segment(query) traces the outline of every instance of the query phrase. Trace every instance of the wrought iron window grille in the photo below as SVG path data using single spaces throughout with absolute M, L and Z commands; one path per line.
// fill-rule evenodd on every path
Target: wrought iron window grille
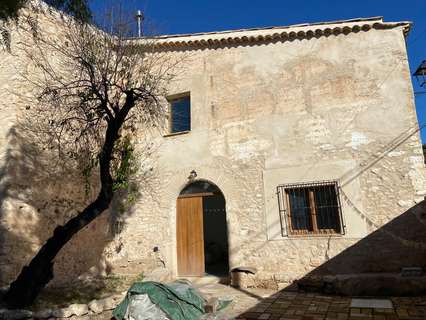
M 277 185 L 277 191 L 279 212 L 282 236 L 305 235 L 339 235 L 345 233 L 345 227 L 343 222 L 338 182 L 333 180 L 327 180 L 323 181 Z

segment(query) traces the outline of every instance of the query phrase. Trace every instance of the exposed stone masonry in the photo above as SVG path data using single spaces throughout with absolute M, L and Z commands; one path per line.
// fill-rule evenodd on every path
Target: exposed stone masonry
M 87 227 L 67 245 L 55 262 L 55 283 L 64 283 L 80 276 L 148 272 L 163 265 L 171 275 L 176 276 L 176 198 L 187 182 L 188 174 L 195 169 L 198 177 L 215 183 L 225 195 L 228 225 L 231 267 L 248 266 L 257 268 L 256 280 L 248 285 L 284 287 L 325 264 L 388 223 L 422 200 L 426 192 L 424 165 L 405 46 L 406 23 L 395 23 L 387 27 L 284 41 L 265 41 L 241 44 L 205 46 L 200 50 L 190 45 L 165 50 L 178 59 L 185 57 L 183 71 L 170 87 L 170 94 L 191 93 L 191 133 L 166 137 L 156 132 L 149 137 L 143 132 L 135 136 L 136 143 L 142 145 L 148 140 L 153 150 L 149 180 L 141 182 L 143 192 L 137 204 L 124 215 L 117 234 L 117 223 L 106 213 Z M 46 172 L 30 142 L 21 136 L 15 125 L 26 106 L 15 93 L 30 94 L 30 89 L 17 72 L 27 64 L 20 55 L 13 55 L 16 41 L 30 41 L 12 31 L 12 53 L 0 52 L 0 135 L 1 143 L 0 284 L 9 283 L 50 234 L 56 225 L 66 220 L 62 213 L 72 216 L 86 201 L 82 179 L 78 172 Z M 342 189 L 341 197 L 345 234 L 331 237 L 290 237 L 280 224 L 276 193 L 277 184 L 324 180 L 338 180 Z M 370 252 L 354 253 L 366 267 L 362 272 L 378 271 L 378 264 L 368 264 Z M 380 272 L 398 272 L 404 260 L 382 265 Z M 321 272 L 328 273 L 347 273 L 346 267 L 344 263 Z M 57 27 L 50 19 L 42 20 L 48 32 L 55 34 Z M 244 36 L 245 30 L 227 34 L 231 38 Z M 339 28 L 352 27 L 355 22 L 339 22 Z M 197 35 L 201 43 L 211 35 Z M 324 24 L 321 28 L 332 30 L 336 26 Z M 368 24 L 382 23 L 379 18 L 370 20 Z M 424 260 L 410 261 L 424 267 Z M 173 41 L 187 41 L 184 36 Z

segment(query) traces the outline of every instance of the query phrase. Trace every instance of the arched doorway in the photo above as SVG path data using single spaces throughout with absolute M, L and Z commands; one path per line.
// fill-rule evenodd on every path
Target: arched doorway
M 181 192 L 177 200 L 177 226 L 176 230 L 177 238 L 177 250 L 178 276 L 201 276 L 207 274 L 219 276 L 228 275 L 229 270 L 228 249 L 228 234 L 226 218 L 226 205 L 224 196 L 218 187 L 212 183 L 202 180 L 198 180 L 186 185 Z

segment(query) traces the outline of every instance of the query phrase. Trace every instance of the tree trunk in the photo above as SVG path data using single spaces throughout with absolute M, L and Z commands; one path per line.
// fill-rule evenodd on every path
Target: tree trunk
M 11 285 L 9 290 L 5 296 L 4 300 L 9 308 L 22 308 L 31 305 L 39 293 L 44 287 L 53 277 L 53 261 L 56 256 L 64 245 L 79 231 L 87 225 L 108 208 L 112 198 L 106 198 L 101 193 L 96 200 L 87 207 L 79 214 L 64 225 L 56 228 L 52 237 L 48 239 L 46 243 L 41 248 L 35 257 L 33 258 L 28 266 L 24 266 L 21 272 L 15 281 Z
M 26 307 L 31 305 L 39 293 L 53 277 L 53 269 L 54 259 L 59 252 L 63 247 L 74 235 L 97 217 L 109 207 L 113 197 L 113 180 L 110 171 L 110 166 L 114 145 L 118 138 L 118 132 L 127 114 L 127 112 L 114 122 L 109 123 L 106 131 L 104 144 L 99 157 L 99 166 L 101 185 L 101 189 L 96 200 L 89 205 L 80 213 L 75 217 L 68 221 L 65 225 L 56 227 L 53 234 L 40 249 L 28 266 L 24 266 L 16 280 L 12 282 L 8 291 L 4 297 L 4 301 L 8 308 L 16 309 Z

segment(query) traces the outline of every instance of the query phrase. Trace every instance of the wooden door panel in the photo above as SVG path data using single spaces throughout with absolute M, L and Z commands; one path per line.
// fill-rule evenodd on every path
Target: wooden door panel
M 204 245 L 203 222 L 203 203 L 202 197 L 190 197 L 186 198 L 178 198 L 177 203 L 177 245 L 178 275 L 181 276 L 199 276 L 203 275 L 205 271 L 204 260 Z

